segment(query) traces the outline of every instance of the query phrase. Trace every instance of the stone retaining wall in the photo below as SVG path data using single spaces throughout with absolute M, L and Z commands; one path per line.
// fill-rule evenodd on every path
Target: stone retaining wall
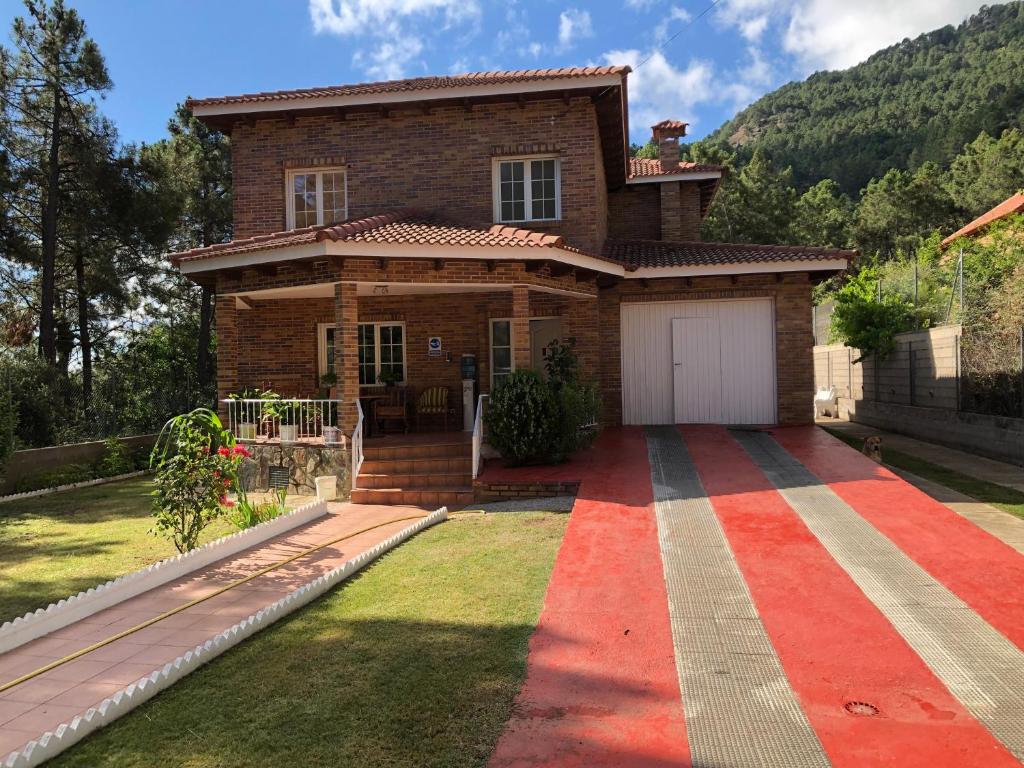
M 270 467 L 286 466 L 289 471 L 288 493 L 316 495 L 315 477 L 334 474 L 338 479 L 338 498 L 348 498 L 351 487 L 351 453 L 347 447 L 299 443 L 291 444 L 269 443 L 265 444 L 245 444 L 253 458 L 244 460 L 240 472 L 240 478 L 246 491 L 266 491 L 270 489 Z

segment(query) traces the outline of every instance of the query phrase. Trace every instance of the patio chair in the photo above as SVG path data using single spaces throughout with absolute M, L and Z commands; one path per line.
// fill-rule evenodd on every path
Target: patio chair
M 837 391 L 833 388 L 820 388 L 814 396 L 815 417 L 819 417 L 825 415 L 833 417 L 838 416 L 837 399 Z
M 385 388 L 384 397 L 376 401 L 374 407 L 374 419 L 378 434 L 384 434 L 384 425 L 388 422 L 400 422 L 406 434 L 409 430 L 407 408 L 407 389 L 402 386 L 394 386 Z
M 444 431 L 448 431 L 449 397 L 449 388 L 445 386 L 435 386 L 424 389 L 418 397 L 416 407 L 416 429 L 421 432 L 422 418 L 441 415 L 443 419 Z

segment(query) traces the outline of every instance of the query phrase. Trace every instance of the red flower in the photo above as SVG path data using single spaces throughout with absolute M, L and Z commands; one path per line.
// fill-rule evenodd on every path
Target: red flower
M 220 499 L 220 504 L 228 508 L 235 506 L 235 501 L 231 500 L 225 496 Z
M 218 454 L 225 457 L 229 456 L 229 450 L 226 446 L 222 446 L 217 450 Z
M 240 455 L 246 457 L 251 457 L 251 453 L 244 447 L 239 445 L 235 445 L 233 451 L 235 455 Z

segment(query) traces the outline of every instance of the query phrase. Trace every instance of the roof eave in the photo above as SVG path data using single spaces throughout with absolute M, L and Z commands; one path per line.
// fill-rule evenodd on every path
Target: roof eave
M 612 260 L 552 247 L 523 245 L 498 247 L 490 246 L 455 246 L 448 244 L 384 243 L 368 241 L 323 240 L 318 242 L 210 256 L 180 260 L 176 265 L 182 273 L 191 277 L 220 270 L 234 270 L 313 259 L 325 259 L 331 256 L 354 258 L 421 259 L 505 261 L 556 261 L 579 268 L 621 277 L 628 268 Z

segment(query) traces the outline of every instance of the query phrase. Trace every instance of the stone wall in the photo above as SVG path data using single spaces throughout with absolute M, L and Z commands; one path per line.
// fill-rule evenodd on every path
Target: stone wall
M 316 495 L 315 478 L 319 476 L 332 475 L 338 477 L 338 498 L 347 498 L 351 489 L 351 454 L 347 447 L 328 447 L 301 443 L 291 444 L 269 443 L 269 444 L 247 444 L 253 458 L 244 460 L 240 472 L 240 479 L 246 491 L 265 491 L 270 489 L 270 467 L 283 465 L 289 468 L 289 493 L 304 495 Z

